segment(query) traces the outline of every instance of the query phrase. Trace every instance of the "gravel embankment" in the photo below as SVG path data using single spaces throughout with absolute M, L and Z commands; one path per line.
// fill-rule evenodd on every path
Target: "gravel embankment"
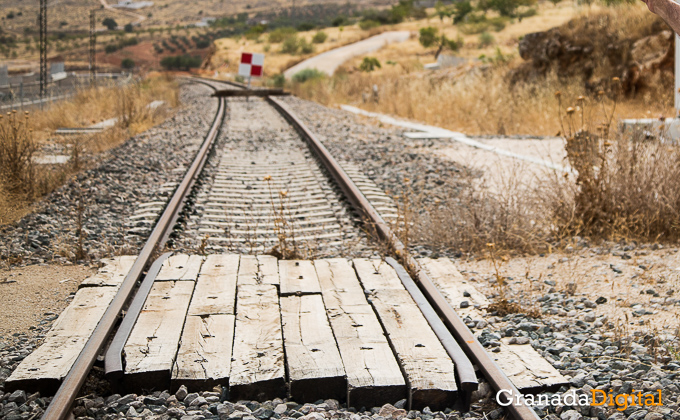
M 127 219 L 139 204 L 159 199 L 164 200 L 172 193 L 166 190 L 159 192 L 161 185 L 179 180 L 183 174 L 182 168 L 189 164 L 194 156 L 196 148 L 203 139 L 215 115 L 217 104 L 216 99 L 207 99 L 210 89 L 202 85 L 189 85 L 181 89 L 182 108 L 172 117 L 162 124 L 130 139 L 125 143 L 99 157 L 99 163 L 93 168 L 79 175 L 75 179 L 51 194 L 40 203 L 37 210 L 13 225 L 0 229 L 0 254 L 5 258 L 20 259 L 24 265 L 53 261 L 64 262 L 73 259 L 78 245 L 77 226 L 79 207 L 83 209 L 81 213 L 84 250 L 90 259 L 95 260 L 116 254 L 136 252 L 144 239 L 128 232 L 130 224 Z

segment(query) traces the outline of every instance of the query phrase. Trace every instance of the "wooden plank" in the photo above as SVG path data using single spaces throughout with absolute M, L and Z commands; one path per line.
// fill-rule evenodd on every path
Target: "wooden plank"
M 141 313 L 124 348 L 126 364 L 124 382 L 125 386 L 133 392 L 139 392 L 144 389 L 152 388 L 156 390 L 169 389 L 172 370 L 178 349 L 183 326 L 194 288 L 194 281 L 161 281 L 154 284 Z
M 529 344 L 523 345 L 509 344 L 510 338 L 503 338 L 501 342 L 500 351 L 489 353 L 516 387 L 524 393 L 533 393 L 546 390 L 555 390 L 570 382 L 562 375 Z M 474 320 L 481 320 L 486 315 L 480 309 L 487 308 L 489 300 L 470 283 L 466 281 L 451 261 L 447 258 L 432 259 L 424 258 L 419 260 L 422 266 L 428 273 L 442 294 L 451 305 L 463 317 L 469 317 Z M 460 308 L 460 303 L 467 300 L 470 306 L 466 308 Z M 475 335 L 479 336 L 482 330 L 473 330 Z
M 63 379 L 71 368 L 103 314 L 117 292 L 119 287 L 89 287 L 78 290 L 71 304 L 63 311 L 46 336 L 43 344 L 20 363 L 5 383 L 6 390 L 12 390 L 21 389 L 32 392 L 38 391 L 44 394 L 50 395 L 54 393 Z
M 281 312 L 286 360 L 290 382 L 290 392 L 294 401 L 302 403 L 331 398 L 341 400 L 346 397 L 347 387 L 344 367 L 327 316 L 321 295 L 306 295 L 281 297 Z
M 321 291 L 315 269 L 311 261 L 291 260 L 281 260 L 279 263 L 280 291 L 281 296 L 285 296 L 295 294 L 319 294 Z
M 348 385 L 348 404 L 357 408 L 378 406 L 400 400 L 407 396 L 406 384 L 398 364 L 372 308 L 368 303 L 351 264 L 346 259 L 328 259 L 314 261 L 328 316 L 346 372 Z
M 137 258 L 137 256 L 120 256 L 109 259 L 102 260 L 104 266 L 100 268 L 96 274 L 84 280 L 79 286 L 82 287 L 120 286 Z
M 284 354 L 278 295 L 276 286 L 268 284 L 252 285 L 239 283 L 237 294 L 238 303 L 229 387 L 231 398 L 235 400 L 246 399 L 264 401 L 279 397 L 284 398 L 286 393 Z
M 266 284 L 279 285 L 279 280 L 278 266 L 276 257 L 264 255 L 252 256 L 244 256 L 241 257 L 238 275 L 238 285 L 244 285 L 249 284 L 253 285 L 260 284 Z
M 235 315 L 216 315 L 188 316 L 185 323 L 181 339 L 181 343 L 173 370 L 172 379 L 172 388 L 175 389 L 184 384 L 191 391 L 208 390 L 217 385 L 228 386 L 231 367 L 231 358 L 234 330 Z
M 457 389 L 453 362 L 418 307 L 404 287 L 394 269 L 383 261 L 358 259 L 354 261 L 358 276 L 365 289 L 371 290 L 369 300 L 376 312 L 408 382 L 410 408 L 419 409 L 428 406 L 433 409 L 440 410 L 452 406 L 456 399 Z
M 178 280 L 185 281 L 194 281 L 196 280 L 203 261 L 203 257 L 199 255 L 192 255 L 181 254 L 177 255 L 174 255 L 167 259 L 156 278 L 156 281 L 174 281 Z
M 486 309 L 490 303 L 486 296 L 478 291 L 475 287 L 464 278 L 450 259 L 446 258 L 430 259 L 432 258 L 421 258 L 423 268 L 427 271 L 431 278 L 436 278 L 438 283 L 439 290 L 446 292 L 447 298 L 454 308 L 458 310 L 462 302 L 467 301 L 470 306 L 480 309 Z
M 191 303 L 189 310 L 189 315 L 201 315 L 234 314 L 236 291 L 236 285 L 239 262 L 239 255 L 233 254 L 228 254 L 224 255 L 212 255 L 208 256 L 201 269 Z

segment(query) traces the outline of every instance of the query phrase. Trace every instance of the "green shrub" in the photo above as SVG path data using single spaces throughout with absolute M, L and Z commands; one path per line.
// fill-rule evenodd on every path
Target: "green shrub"
M 286 87 L 285 86 L 286 80 L 284 75 L 282 74 L 278 74 L 273 76 L 270 78 L 270 84 L 275 87 L 280 88 Z
M 459 1 L 454 4 L 453 19 L 454 24 L 462 22 L 473 10 L 471 3 L 467 0 L 463 1 Z
M 297 31 L 291 27 L 282 27 L 274 30 L 270 33 L 268 39 L 270 43 L 279 43 L 285 41 L 286 39 L 296 35 Z
M 191 68 L 199 68 L 202 62 L 201 58 L 197 56 L 193 57 L 188 55 L 179 55 L 177 56 L 171 56 L 163 58 L 160 63 L 163 68 L 170 70 L 187 70 Z
M 284 39 L 281 48 L 281 52 L 285 54 L 297 54 L 300 48 L 300 41 L 296 35 L 292 35 Z
M 303 22 L 297 26 L 297 30 L 300 31 L 309 31 L 315 28 L 315 26 L 313 23 L 307 22 Z
M 536 9 L 534 8 L 530 8 L 528 9 L 523 11 L 517 14 L 517 16 L 521 22 L 521 19 L 534 16 L 538 13 Z M 609 1 L 611 0 L 607 0 L 605 1 Z
M 482 32 L 479 36 L 479 39 L 480 47 L 487 47 L 495 43 L 495 38 L 490 33 L 485 31 L 486 32 Z
M 298 42 L 299 46 L 300 53 L 305 54 L 310 54 L 314 52 L 314 45 L 310 43 L 303 37 L 301 37 Z
M 437 42 L 438 38 L 438 28 L 434 27 L 427 27 L 419 29 L 419 34 L 420 32 L 419 41 L 423 47 L 428 48 L 432 46 Z
M 108 54 L 116 52 L 119 49 L 117 44 L 107 44 L 105 47 L 105 53 Z
M 325 42 L 326 41 L 328 36 L 327 35 L 326 33 L 322 31 L 318 31 L 314 36 L 312 39 L 312 42 L 317 44 L 321 44 Z
M 381 68 L 381 64 L 377 58 L 373 57 L 364 57 L 361 64 L 360 63 L 359 69 L 364 72 L 371 72 L 375 70 L 377 68 Z
M 124 26 L 124 31 L 129 33 L 133 32 L 133 25 L 130 23 L 129 23 Z
M 305 69 L 295 74 L 292 78 L 293 82 L 298 83 L 304 83 L 311 80 L 316 80 L 325 78 L 326 74 L 314 68 L 310 69 Z
M 372 20 L 363 20 L 359 22 L 359 25 L 360 29 L 364 30 L 368 30 L 376 28 L 380 26 L 381 26 L 380 22 Z
M 135 67 L 135 63 L 132 59 L 128 58 L 124 58 L 121 63 L 121 67 L 128 70 L 132 69 Z
M 114 30 L 116 29 L 118 25 L 116 21 L 114 19 L 110 18 L 105 18 L 102 22 L 103 25 L 107 27 L 108 30 Z

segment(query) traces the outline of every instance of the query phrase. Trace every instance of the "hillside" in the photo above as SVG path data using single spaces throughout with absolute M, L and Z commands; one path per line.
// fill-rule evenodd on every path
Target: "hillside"
M 138 23 L 142 28 L 151 27 L 185 25 L 196 23 L 204 17 L 221 17 L 243 13 L 248 13 L 250 18 L 260 14 L 267 15 L 289 11 L 292 5 L 291 0 L 196 0 L 189 2 L 178 0 L 153 0 L 153 6 L 137 10 L 119 9 L 104 9 L 104 4 L 111 5 L 117 4 L 117 0 L 49 0 L 48 5 L 48 23 L 50 31 L 80 31 L 89 29 L 89 11 L 94 8 L 100 11 L 97 24 L 102 30 L 101 21 L 106 17 L 113 17 L 121 27 L 128 23 Z M 22 34 L 26 28 L 31 31 L 36 30 L 39 1 L 27 2 L 20 0 L 0 0 L 0 9 L 3 13 L 0 17 L 0 27 L 15 34 Z M 296 0 L 295 3 L 298 14 L 302 16 L 307 9 L 328 5 L 346 5 L 348 1 L 338 0 Z M 393 3 L 389 0 L 366 0 L 352 6 L 359 7 L 378 6 Z

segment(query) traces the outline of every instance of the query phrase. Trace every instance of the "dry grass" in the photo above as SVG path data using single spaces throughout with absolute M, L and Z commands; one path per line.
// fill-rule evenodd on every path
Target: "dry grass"
M 498 253 L 515 254 L 535 254 L 572 245 L 577 237 L 587 238 L 593 241 L 658 242 L 677 244 L 680 239 L 680 148 L 657 139 L 648 139 L 638 132 L 621 133 L 611 128 L 613 111 L 617 102 L 600 95 L 598 101 L 604 116 L 598 125 L 587 123 L 595 118 L 586 115 L 588 107 L 596 109 L 598 104 L 582 98 L 555 117 L 565 136 L 568 161 L 573 173 L 563 174 L 554 172 L 534 188 L 528 188 L 516 181 L 519 177 L 509 177 L 504 185 L 492 191 L 469 179 L 462 191 L 451 187 L 452 196 L 431 206 L 421 202 L 413 208 L 424 208 L 418 215 L 413 242 L 466 253 L 483 254 L 491 245 Z M 587 126 L 597 127 L 588 131 Z
M 57 103 L 44 110 L 25 114 L 10 113 L 0 121 L 0 178 L 0 225 L 10 223 L 22 217 L 29 212 L 32 204 L 61 185 L 73 175 L 86 168 L 93 162 L 96 155 L 121 144 L 128 138 L 153 126 L 166 118 L 168 107 L 176 107 L 179 102 L 177 83 L 171 78 L 155 76 L 123 87 L 102 87 L 83 90 L 70 100 Z M 120 120 L 114 127 L 93 135 L 62 138 L 53 136 L 52 132 L 59 127 L 82 127 L 117 116 Z M 43 147 L 57 147 L 61 147 L 70 154 L 69 164 L 49 165 L 35 163 L 35 159 Z M 146 105 L 155 100 L 165 101 L 167 106 L 151 110 Z
M 566 102 L 571 102 L 581 95 L 588 96 L 589 92 L 580 76 L 561 78 L 552 72 L 544 78 L 535 78 L 512 85 L 510 78 L 511 72 L 523 62 L 516 54 L 518 40 L 507 34 L 508 40 L 499 43 L 499 53 L 479 49 L 476 43 L 467 43 L 459 55 L 476 56 L 485 52 L 491 64 L 469 64 L 459 68 L 430 72 L 422 72 L 422 63 L 434 61 L 429 52 L 416 44 L 415 38 L 403 44 L 389 46 L 374 55 L 382 61 L 382 70 L 371 73 L 364 73 L 357 70 L 360 57 L 345 65 L 334 77 L 291 85 L 292 90 L 299 96 L 328 105 L 353 104 L 370 111 L 380 112 L 472 134 L 517 134 L 556 135 L 561 129 L 558 119 L 558 105 L 553 96 L 555 91 L 562 91 Z M 586 12 L 561 28 L 565 33 L 591 30 L 599 22 L 604 25 L 597 30 L 614 37 L 626 35 L 633 38 L 647 35 L 658 20 L 642 6 L 635 6 Z M 673 115 L 673 86 L 672 73 L 658 73 L 647 80 L 646 90 L 620 100 L 617 115 L 628 118 Z M 533 30 L 527 24 L 520 27 L 513 25 L 503 30 L 516 37 L 522 27 L 526 31 Z M 379 90 L 379 101 L 368 100 L 375 84 Z M 593 77 L 599 77 L 612 69 L 595 67 Z

